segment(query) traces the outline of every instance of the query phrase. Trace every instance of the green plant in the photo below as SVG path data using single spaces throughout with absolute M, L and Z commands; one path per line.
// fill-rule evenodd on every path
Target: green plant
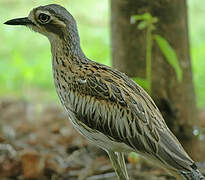
M 155 40 L 161 51 L 167 61 L 174 69 L 175 70 L 178 81 L 182 81 L 182 70 L 179 64 L 179 62 L 176 54 L 174 50 L 170 45 L 167 40 L 158 34 L 153 33 L 153 32 L 156 28 L 155 24 L 159 21 L 158 20 L 155 16 L 154 18 L 150 13 L 144 13 L 146 14 L 139 15 L 135 15 L 131 17 L 131 23 L 134 23 L 138 21 L 138 25 L 137 26 L 139 30 L 143 30 L 146 29 L 146 79 L 136 77 L 132 79 L 142 86 L 142 87 L 146 89 L 149 94 L 151 94 L 152 71 L 152 52 L 153 40 Z
M 159 21 L 156 17 L 152 17 L 150 13 L 146 13 L 144 14 L 131 16 L 131 23 L 133 24 L 137 22 L 138 21 L 137 29 L 142 30 L 146 29 L 146 79 L 135 77 L 132 78 L 135 82 L 142 86 L 150 95 L 151 93 L 152 72 L 152 52 L 153 40 L 155 40 L 161 51 L 170 65 L 174 68 L 178 81 L 182 81 L 182 70 L 179 64 L 179 62 L 176 54 L 172 47 L 169 44 L 166 39 L 165 39 L 161 36 L 157 34 L 152 33 L 156 28 L 155 24 Z M 136 164 L 139 160 L 139 155 L 133 152 L 129 154 L 128 158 L 131 162 L 135 162 Z

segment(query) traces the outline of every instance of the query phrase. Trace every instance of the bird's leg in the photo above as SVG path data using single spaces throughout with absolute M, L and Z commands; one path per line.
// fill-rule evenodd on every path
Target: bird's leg
M 122 170 L 124 171 L 124 175 L 125 175 L 127 180 L 129 179 L 128 173 L 127 170 L 125 161 L 124 157 L 124 153 L 120 152 L 116 152 L 118 159 L 120 165 Z
M 111 151 L 107 151 L 107 152 L 112 163 L 114 169 L 117 175 L 119 180 L 129 180 L 126 175 L 125 172 L 127 170 L 122 169 L 121 162 L 118 161 L 118 157 L 116 153 L 115 155 L 115 152 Z

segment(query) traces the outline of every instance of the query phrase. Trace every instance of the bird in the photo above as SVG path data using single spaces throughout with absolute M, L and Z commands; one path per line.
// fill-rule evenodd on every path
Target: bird
M 124 157 L 124 153 L 135 152 L 148 159 L 148 161 L 156 163 L 166 170 L 178 179 L 191 180 L 205 180 L 205 178 L 197 168 L 196 164 L 185 151 L 180 143 L 167 126 L 158 108 L 154 102 L 144 89 L 123 73 L 110 67 L 96 62 L 86 57 L 81 47 L 76 21 L 72 15 L 63 7 L 57 4 L 50 4 L 33 8 L 27 17 L 11 19 L 4 23 L 8 25 L 22 25 L 28 27 L 32 30 L 41 34 L 47 37 L 51 44 L 52 62 L 52 66 L 54 82 L 58 96 L 68 118 L 77 130 L 90 141 L 107 152 L 117 176 L 119 180 L 128 180 L 129 178 Z

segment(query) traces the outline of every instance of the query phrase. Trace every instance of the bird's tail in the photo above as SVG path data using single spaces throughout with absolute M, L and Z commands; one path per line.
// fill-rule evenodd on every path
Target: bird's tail
M 200 172 L 197 168 L 195 164 L 192 166 L 192 170 L 190 171 L 183 171 L 181 172 L 181 176 L 182 176 L 184 180 L 205 180 L 205 178 Z
M 181 145 L 173 134 L 169 130 L 165 132 L 167 133 L 160 131 L 158 131 L 160 135 L 161 138 L 159 143 L 158 144 L 158 154 L 155 154 L 158 158 L 164 165 L 165 169 L 166 169 L 171 173 L 181 180 L 205 180 L 205 178 L 199 171 L 193 160 L 188 156 Z

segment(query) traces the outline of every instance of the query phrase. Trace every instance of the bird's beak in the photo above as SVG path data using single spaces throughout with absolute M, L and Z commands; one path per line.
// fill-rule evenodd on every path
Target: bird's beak
M 4 24 L 9 25 L 26 25 L 24 26 L 29 25 L 34 25 L 34 24 L 30 19 L 29 21 L 28 17 L 23 17 L 25 18 L 18 18 L 9 20 L 4 23 Z

